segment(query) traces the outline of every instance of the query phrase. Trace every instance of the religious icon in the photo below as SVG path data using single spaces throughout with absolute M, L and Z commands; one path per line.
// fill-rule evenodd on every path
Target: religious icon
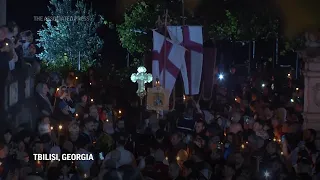
M 160 93 L 155 93 L 154 96 L 155 100 L 154 98 L 154 106 L 162 106 L 163 105 L 163 101 L 164 95 Z

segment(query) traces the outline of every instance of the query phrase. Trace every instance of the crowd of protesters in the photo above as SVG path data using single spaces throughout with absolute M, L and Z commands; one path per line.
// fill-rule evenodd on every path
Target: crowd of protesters
M 135 116 L 130 113 L 137 109 L 132 102 L 130 107 L 122 108 L 115 104 L 114 98 L 105 101 L 107 89 L 102 87 L 99 79 L 91 69 L 86 76 L 72 72 L 62 78 L 57 73 L 41 74 L 36 86 L 35 99 L 40 114 L 36 130 L 23 129 L 8 129 L 2 135 L 0 146 L 0 177 L 7 180 L 20 179 L 77 180 L 86 179 L 109 180 L 136 180 L 141 179 L 166 180 L 211 180 L 215 179 L 236 180 L 266 179 L 270 180 L 293 179 L 320 179 L 320 162 L 316 140 L 317 132 L 312 129 L 303 129 L 302 125 L 304 121 L 302 115 L 303 89 L 290 84 L 285 91 L 280 92 L 275 85 L 274 78 L 266 79 L 262 82 L 259 78 L 251 78 L 239 88 L 230 90 L 223 87 L 223 83 L 217 83 L 213 97 L 206 102 L 199 97 L 187 97 L 181 104 L 177 104 L 176 111 L 163 113 L 160 117 L 154 112 L 147 112 L 148 116 L 142 126 L 136 125 L 138 121 Z M 35 53 L 30 39 L 16 39 L 18 32 L 17 26 L 13 24 L 9 28 L 3 27 L 0 32 L 1 52 L 1 59 L 8 55 L 6 63 L 11 61 L 16 63 L 20 52 L 22 57 L 31 58 Z M 81 154 L 92 155 L 94 159 L 82 160 L 68 160 L 64 161 L 36 160 L 34 154 Z M 1 68 L 8 67 L 7 74 L 11 66 L 1 65 Z M 25 37 L 31 36 L 27 31 Z M 22 52 L 16 49 L 22 47 Z

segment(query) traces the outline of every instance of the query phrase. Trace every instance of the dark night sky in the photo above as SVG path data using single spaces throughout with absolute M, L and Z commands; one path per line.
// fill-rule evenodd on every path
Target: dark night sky
M 49 16 L 50 14 L 47 7 L 49 4 L 49 0 L 32 0 L 32 2 L 28 1 L 14 0 L 7 0 L 7 21 L 15 21 L 19 26 L 23 30 L 31 30 L 35 33 L 40 29 L 44 22 L 34 21 L 34 16 Z M 120 47 L 118 38 L 116 34 L 115 30 L 111 30 L 105 27 L 98 30 L 98 33 L 105 41 L 102 53 L 103 58 L 110 60 L 118 66 L 122 66 L 127 63 L 123 60 L 126 54 L 124 49 Z M 119 20 L 119 14 L 116 10 L 118 5 L 117 6 L 116 0 L 84 0 L 89 3 L 91 2 L 94 9 L 97 13 L 105 17 L 106 20 L 114 22 Z

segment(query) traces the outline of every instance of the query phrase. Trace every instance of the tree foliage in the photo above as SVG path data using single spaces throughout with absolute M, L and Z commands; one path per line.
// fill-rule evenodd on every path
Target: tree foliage
M 39 37 L 37 45 L 44 50 L 40 54 L 36 55 L 42 60 L 52 69 L 66 68 L 73 69 L 78 69 L 79 51 L 80 53 L 80 60 L 81 70 L 85 70 L 89 67 L 92 66 L 95 61 L 93 55 L 103 46 L 103 42 L 96 33 L 97 28 L 104 24 L 104 20 L 103 17 L 99 16 L 81 0 L 77 1 L 75 5 L 72 4 L 72 0 L 51 0 L 50 3 L 49 9 L 53 18 L 47 18 L 45 24 L 42 29 L 38 31 Z

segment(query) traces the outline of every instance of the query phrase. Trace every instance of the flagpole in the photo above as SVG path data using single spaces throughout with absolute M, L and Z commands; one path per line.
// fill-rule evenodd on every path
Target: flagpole
M 166 71 L 166 67 L 167 53 L 166 54 L 167 50 L 166 42 L 167 34 L 167 23 L 168 11 L 166 8 L 165 15 L 164 30 L 164 38 L 165 36 L 164 43 L 165 41 L 164 46 L 164 57 L 165 57 L 163 61 L 164 61 L 164 65 L 163 70 L 164 68 L 163 75 L 163 88 L 165 88 L 166 82 L 165 84 Z

